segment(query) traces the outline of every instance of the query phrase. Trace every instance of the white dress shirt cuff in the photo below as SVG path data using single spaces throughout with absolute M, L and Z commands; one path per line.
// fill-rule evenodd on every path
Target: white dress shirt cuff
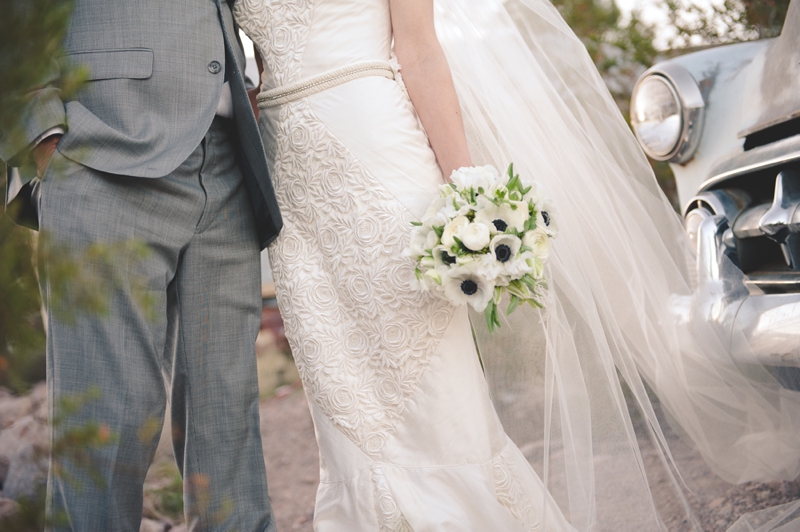
M 55 135 L 65 135 L 65 130 L 61 127 L 54 127 L 47 130 L 43 133 L 34 139 L 32 143 L 32 147 L 36 147 L 43 141 L 49 137 Z

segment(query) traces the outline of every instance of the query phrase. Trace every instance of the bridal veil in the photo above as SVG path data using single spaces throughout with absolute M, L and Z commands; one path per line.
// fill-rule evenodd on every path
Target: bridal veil
M 685 500 L 681 466 L 671 453 L 664 419 L 694 445 L 715 473 L 730 483 L 795 479 L 800 473 L 800 394 L 782 389 L 765 367 L 741 364 L 728 355 L 729 338 L 690 309 L 679 316 L 672 309 L 699 290 L 716 290 L 720 283 L 742 284 L 742 274 L 730 264 L 714 282 L 694 276 L 694 254 L 678 217 L 661 192 L 650 167 L 583 46 L 552 5 L 545 0 L 435 0 L 437 31 L 448 59 L 460 99 L 474 162 L 503 168 L 511 161 L 520 174 L 540 181 L 555 204 L 559 233 L 548 264 L 550 288 L 545 312 L 520 307 L 494 336 L 488 335 L 482 316 L 474 316 L 474 330 L 494 401 L 509 435 L 518 443 L 577 530 L 666 530 L 663 504 L 651 489 L 654 482 L 671 484 L 688 527 L 699 528 Z M 651 449 L 655 460 L 643 458 L 642 445 Z

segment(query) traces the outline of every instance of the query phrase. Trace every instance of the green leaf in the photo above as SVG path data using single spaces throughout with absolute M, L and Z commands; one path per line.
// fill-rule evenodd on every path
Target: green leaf
M 423 223 L 418 221 L 412 221 L 410 222 L 412 226 L 419 227 L 423 225 Z
M 441 239 L 443 233 L 444 227 L 445 226 L 434 226 L 436 227 L 432 227 L 432 228 L 437 235 L 438 238 Z
M 490 333 L 494 333 L 494 320 L 493 315 L 494 303 L 490 302 L 487 306 L 484 312 L 488 329 Z
M 510 315 L 517 307 L 521 299 L 514 295 L 512 295 L 510 301 L 510 302 L 506 311 L 506 315 Z
M 535 291 L 537 283 L 535 279 L 529 274 L 525 274 L 519 281 L 523 283 L 529 287 L 530 289 Z
M 543 305 L 536 300 L 532 298 L 526 300 L 529 305 L 534 309 L 539 308 L 539 309 L 544 308 Z

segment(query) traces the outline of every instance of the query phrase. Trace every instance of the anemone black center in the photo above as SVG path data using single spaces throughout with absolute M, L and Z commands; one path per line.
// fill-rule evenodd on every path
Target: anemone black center
M 460 287 L 463 293 L 469 296 L 474 295 L 478 290 L 478 285 L 474 280 L 470 279 L 466 279 L 461 283 Z
M 495 247 L 495 255 L 498 261 L 504 263 L 508 261 L 511 257 L 511 248 L 507 245 L 501 244 Z
M 495 227 L 498 231 L 504 232 L 507 228 L 507 223 L 501 219 L 497 219 L 492 222 Z
M 549 226 L 550 224 L 550 218 L 549 214 L 545 211 L 541 211 L 542 217 L 546 226 Z
M 441 259 L 443 263 L 451 265 L 456 263 L 456 257 L 453 256 L 446 252 L 442 252 Z

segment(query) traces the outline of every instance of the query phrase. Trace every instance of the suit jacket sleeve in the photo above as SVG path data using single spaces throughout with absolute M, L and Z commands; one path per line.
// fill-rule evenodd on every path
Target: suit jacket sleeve
M 32 145 L 35 139 L 51 128 L 60 127 L 66 129 L 66 116 L 65 107 L 60 97 L 60 89 L 55 85 L 58 80 L 60 71 L 57 61 L 54 59 L 48 72 L 40 87 L 26 94 L 23 99 L 24 108 L 21 119 L 17 124 L 8 126 L 4 130 L 0 130 L 0 158 L 12 166 L 20 166 Z

